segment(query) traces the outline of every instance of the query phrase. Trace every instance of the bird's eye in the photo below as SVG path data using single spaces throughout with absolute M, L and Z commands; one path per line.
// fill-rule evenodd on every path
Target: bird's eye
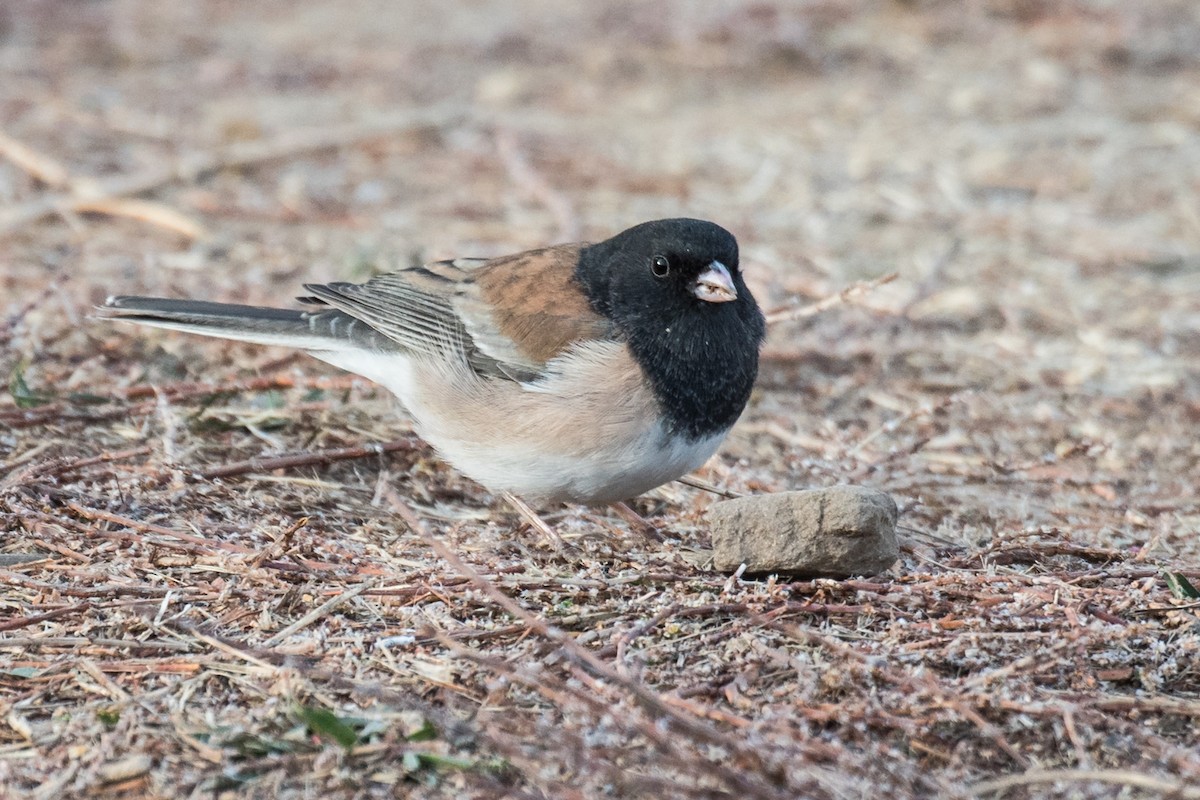
M 653 274 L 659 278 L 664 278 L 670 273 L 670 264 L 667 258 L 661 255 L 653 256 L 651 267 Z

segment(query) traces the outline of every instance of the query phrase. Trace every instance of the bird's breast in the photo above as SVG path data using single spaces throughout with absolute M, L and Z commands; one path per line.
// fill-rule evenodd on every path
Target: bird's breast
M 454 467 L 493 491 L 507 491 L 543 502 L 559 501 L 595 503 L 627 499 L 688 473 L 703 464 L 714 452 L 727 431 L 701 437 L 678 435 L 667 422 L 652 387 L 623 342 L 583 342 L 550 363 L 541 379 L 527 383 L 481 378 L 467 370 L 448 370 L 441 364 L 416 364 L 410 379 L 394 389 L 410 412 L 419 431 Z

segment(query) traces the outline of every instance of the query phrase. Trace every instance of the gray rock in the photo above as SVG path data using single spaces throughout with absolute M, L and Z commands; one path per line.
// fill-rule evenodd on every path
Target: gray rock
M 829 577 L 876 574 L 886 570 L 898 559 L 899 553 L 895 527 L 899 510 L 891 496 L 883 492 L 856 486 L 840 486 L 831 488 L 751 496 L 719 502 L 710 507 L 708 516 L 713 538 L 715 567 L 722 571 L 736 570 L 744 562 L 747 573 L 769 573 Z

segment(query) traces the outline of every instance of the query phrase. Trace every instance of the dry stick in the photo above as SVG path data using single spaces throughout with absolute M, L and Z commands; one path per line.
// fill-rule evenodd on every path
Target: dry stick
M 196 629 L 190 629 L 187 634 L 226 654 L 242 659 L 248 663 L 261 668 L 272 674 L 278 672 L 279 667 L 260 658 L 250 651 L 228 642 L 221 638 L 200 631 Z
M 86 507 L 74 501 L 67 503 L 67 508 L 84 518 L 93 521 L 101 521 L 113 523 L 123 527 L 164 536 L 197 545 L 236 554 L 249 554 L 255 552 L 250 548 L 218 540 L 212 540 L 153 524 L 139 521 L 110 512 Z
M 362 594 L 375 586 L 379 578 L 369 578 L 361 583 L 333 597 L 267 639 L 263 643 L 263 647 L 272 647 L 286 639 L 293 634 L 315 622 L 331 612 L 340 605 Z
M 38 614 L 17 618 L 0 623 L 0 632 L 10 631 L 41 622 L 51 620 L 77 612 L 86 610 L 91 608 L 92 604 L 88 603 L 81 603 L 69 606 Z
M 113 462 L 150 454 L 153 450 L 148 445 L 119 451 L 102 453 L 98 455 L 52 466 L 43 474 L 61 475 L 94 465 Z
M 893 272 L 868 281 L 859 281 L 847 287 L 836 294 L 821 300 L 801 307 L 777 310 L 766 314 L 766 321 L 769 325 L 813 316 L 838 305 L 849 302 L 853 298 L 863 295 L 879 287 L 894 281 L 899 277 L 899 273 Z
M 1153 711 L 1192 717 L 1200 720 L 1200 700 L 1166 697 L 1108 696 L 1110 697 L 1093 698 L 1072 693 L 1059 692 L 1057 696 L 1091 709 L 1102 711 Z
M 55 160 L 0 132 L 0 157 L 5 157 L 39 180 L 54 188 L 65 189 L 76 199 L 68 210 L 75 213 L 92 213 L 133 218 L 172 230 L 190 239 L 202 238 L 208 234 L 203 227 L 182 213 L 163 204 L 146 201 L 96 196 L 96 182 L 90 179 L 73 180 L 68 170 Z
M 655 526 L 644 518 L 624 502 L 618 501 L 610 504 L 610 508 L 630 526 L 632 530 L 657 542 L 662 542 L 664 538 Z
M 77 199 L 69 210 L 76 213 L 87 213 L 118 217 L 124 217 L 156 226 L 178 234 L 186 239 L 193 240 L 208 238 L 208 232 L 202 225 L 183 213 L 161 203 L 133 199 L 108 197 L 95 199 Z
M 299 131 L 272 141 L 238 143 L 219 153 L 209 153 L 181 160 L 176 164 L 98 183 L 85 199 L 70 193 L 59 193 L 0 211 L 0 236 L 53 215 L 73 210 L 80 202 L 93 203 L 103 199 L 140 195 L 174 183 L 190 183 L 220 170 L 256 165 L 318 151 L 338 148 L 372 139 L 421 128 L 445 126 L 467 115 L 460 108 L 443 106 L 417 111 L 409 111 L 330 129 Z
M 684 476 L 676 479 L 677 482 L 690 487 L 709 492 L 728 499 L 732 499 L 745 496 L 741 493 L 719 487 L 707 482 L 693 476 Z
M 33 479 L 64 475 L 93 465 L 113 462 L 152 453 L 152 448 L 144 446 L 120 451 L 103 453 L 98 455 L 71 461 L 54 460 L 30 465 L 27 469 L 12 475 L 0 482 L 0 486 L 17 486 Z
M 629 692 L 645 709 L 658 718 L 668 720 L 693 737 L 708 744 L 723 748 L 736 755 L 748 768 L 738 772 L 722 770 L 723 778 L 733 784 L 743 794 L 760 797 L 778 797 L 768 785 L 751 780 L 750 776 L 766 770 L 767 766 L 759 753 L 744 747 L 742 743 L 704 722 L 674 708 L 647 686 L 620 674 L 609 665 L 581 646 L 570 636 L 526 610 L 502 592 L 497 586 L 471 567 L 446 545 L 431 534 L 410 508 L 390 489 L 386 494 L 389 503 L 410 528 L 444 559 L 508 613 L 525 624 L 533 631 L 560 646 L 570 658 L 593 674 Z
M 82 637 L 75 637 L 24 637 L 0 639 L 0 648 L 14 648 L 22 650 L 45 647 L 61 647 L 76 650 L 81 647 L 89 646 L 135 650 L 164 650 L 176 652 L 190 650 L 190 645 L 166 641 L 144 641 L 135 639 L 125 640 L 104 638 Z
M 305 466 L 324 465 L 340 461 L 359 459 L 388 453 L 418 449 L 420 446 L 415 439 L 410 438 L 392 441 L 319 451 L 311 451 L 281 456 L 254 458 L 207 469 L 199 472 L 200 477 L 207 479 L 226 478 L 256 472 L 264 472 L 279 469 L 292 469 Z
M 680 609 L 679 604 L 672 604 L 649 620 L 632 628 L 620 636 L 615 646 L 615 657 L 618 669 L 625 673 L 624 663 L 628 646 L 635 640 L 651 631 L 663 622 L 676 614 Z
M 7 159 L 21 169 L 46 185 L 57 188 L 67 187 L 70 182 L 69 174 L 66 168 L 56 160 L 51 157 L 36 151 L 23 143 L 0 131 L 0 156 Z
M 547 523 L 527 504 L 513 493 L 505 492 L 503 497 L 533 529 L 542 534 L 557 551 L 561 552 L 566 548 L 566 544 L 559 533 Z
M 123 594 L 156 597 L 160 597 L 170 592 L 179 592 L 179 588 L 142 585 L 116 584 L 108 584 L 86 587 L 78 587 L 67 585 L 60 585 L 39 581 L 16 572 L 0 569 L 0 586 L 7 585 L 24 586 L 66 596 L 81 597 L 115 597 Z
M 121 702 L 127 702 L 131 699 L 129 693 L 109 678 L 97 664 L 88 657 L 76 657 L 75 662 L 78 667 L 95 679 L 114 701 Z
M 1105 770 L 1063 769 L 1059 770 L 1032 770 L 1028 772 L 983 781 L 968 787 L 967 792 L 973 796 L 992 795 L 999 796 L 1014 788 L 1040 784 L 1064 782 L 1076 783 L 1083 782 L 1097 782 L 1149 790 L 1180 800 L 1200 800 L 1200 788 L 1192 787 L 1181 781 L 1170 781 L 1133 771 L 1109 769 Z
M 307 525 L 310 521 L 310 517 L 302 516 L 291 524 L 272 542 L 263 549 L 248 565 L 252 568 L 257 568 L 267 561 L 282 557 L 287 551 L 296 532 Z

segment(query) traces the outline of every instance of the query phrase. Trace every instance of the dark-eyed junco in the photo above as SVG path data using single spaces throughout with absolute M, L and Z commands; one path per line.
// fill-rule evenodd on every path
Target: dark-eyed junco
M 492 491 L 511 493 L 539 502 L 609 502 L 627 499 L 697 469 L 711 456 L 746 406 L 756 374 L 765 321 L 740 274 L 736 238 L 714 223 L 691 219 L 672 219 L 642 223 L 600 243 L 560 245 L 497 258 L 442 261 L 381 275 L 363 284 L 308 284 L 305 311 L 148 297 L 112 296 L 101 313 L 110 318 L 254 343 L 292 346 L 385 386 L 402 400 L 420 433 L 450 464 Z

